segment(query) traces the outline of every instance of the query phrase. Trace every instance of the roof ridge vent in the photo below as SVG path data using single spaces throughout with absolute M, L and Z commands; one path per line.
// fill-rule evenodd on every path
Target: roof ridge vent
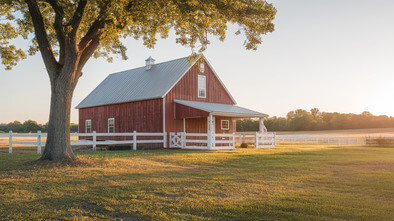
M 151 68 L 155 63 L 155 59 L 154 59 L 150 56 L 145 60 L 146 62 L 146 70 L 150 70 Z

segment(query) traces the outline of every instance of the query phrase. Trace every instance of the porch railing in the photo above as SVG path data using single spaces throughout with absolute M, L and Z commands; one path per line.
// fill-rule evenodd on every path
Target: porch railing
M 215 150 L 220 149 L 235 149 L 235 134 L 213 134 L 214 140 L 213 138 L 211 143 L 208 138 L 208 134 L 204 133 L 188 133 L 180 132 L 176 133 L 170 132 L 170 147 L 173 148 L 196 149 L 211 149 Z

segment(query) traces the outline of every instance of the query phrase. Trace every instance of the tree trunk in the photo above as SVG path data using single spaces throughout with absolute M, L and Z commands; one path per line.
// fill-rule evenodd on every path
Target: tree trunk
M 73 76 L 77 76 L 73 71 L 67 68 L 63 68 L 63 70 L 57 75 L 58 77 L 51 79 L 51 100 L 47 139 L 45 149 L 40 159 L 40 160 L 61 161 L 70 161 L 77 160 L 71 148 L 70 141 L 70 120 L 72 96 L 78 79 L 73 78 Z

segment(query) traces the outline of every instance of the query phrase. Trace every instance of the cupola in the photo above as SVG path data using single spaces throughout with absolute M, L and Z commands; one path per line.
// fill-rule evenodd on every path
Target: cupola
M 146 70 L 150 70 L 151 68 L 154 64 L 155 63 L 155 59 L 154 59 L 150 56 L 145 60 L 146 62 Z

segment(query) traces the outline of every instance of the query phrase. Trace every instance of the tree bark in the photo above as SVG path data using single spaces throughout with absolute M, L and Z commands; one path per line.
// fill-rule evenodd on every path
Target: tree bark
M 71 148 L 70 141 L 70 123 L 71 105 L 73 93 L 78 80 L 77 74 L 75 73 L 73 68 L 66 68 L 66 65 L 59 74 L 54 73 L 53 76 L 58 76 L 58 77 L 51 79 L 51 98 L 50 113 L 48 127 L 48 132 L 46 144 L 44 152 L 40 159 L 40 160 L 61 161 L 72 161 L 77 159 Z

